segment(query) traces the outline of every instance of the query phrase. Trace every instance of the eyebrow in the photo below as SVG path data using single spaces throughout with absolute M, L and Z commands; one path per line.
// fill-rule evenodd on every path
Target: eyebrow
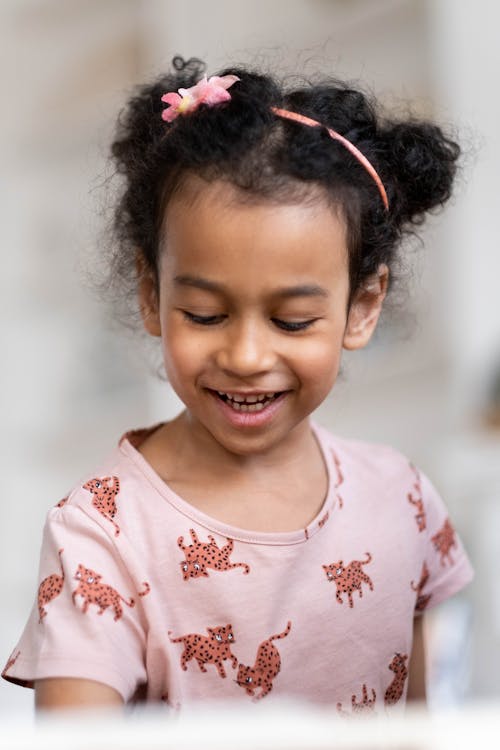
M 306 284 L 287 287 L 283 287 L 278 289 L 273 292 L 273 296 L 277 296 L 282 298 L 303 297 L 328 297 L 329 293 L 326 289 L 316 284 Z M 199 277 L 188 275 L 179 275 L 174 278 L 174 283 L 179 286 L 185 286 L 192 287 L 216 293 L 222 294 L 226 293 L 226 288 L 221 284 Z

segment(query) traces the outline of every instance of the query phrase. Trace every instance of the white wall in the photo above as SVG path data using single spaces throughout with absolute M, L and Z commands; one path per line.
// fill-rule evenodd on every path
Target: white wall
M 495 372 L 500 383 L 500 313 L 498 307 L 498 282 L 500 278 L 500 244 L 498 238 L 498 170 L 500 163 L 500 102 L 496 94 L 500 57 L 497 32 L 500 15 L 497 3 L 487 0 L 472 4 L 441 0 L 428 3 L 433 97 L 437 114 L 457 124 L 468 151 L 470 166 L 454 204 L 444 217 L 440 227 L 439 238 L 445 253 L 444 292 L 440 311 L 451 359 L 448 400 L 451 414 L 449 434 L 439 447 L 441 470 L 448 477 L 447 486 L 455 501 L 476 562 L 477 583 L 470 593 L 474 615 L 474 644 L 471 692 L 484 696 L 500 693 L 500 585 L 495 561 L 500 545 L 500 423 L 487 398 Z

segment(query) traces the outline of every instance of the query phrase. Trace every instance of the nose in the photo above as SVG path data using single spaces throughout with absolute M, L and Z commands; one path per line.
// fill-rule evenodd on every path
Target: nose
M 263 322 L 251 319 L 232 322 L 226 330 L 220 347 L 217 353 L 217 364 L 219 368 L 230 374 L 240 377 L 251 377 L 269 371 L 276 363 L 276 353 L 272 345 L 272 335 Z

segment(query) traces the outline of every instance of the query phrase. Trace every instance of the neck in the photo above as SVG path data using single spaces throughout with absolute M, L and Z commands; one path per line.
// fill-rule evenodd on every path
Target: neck
M 164 426 L 165 435 L 171 450 L 175 451 L 178 460 L 185 465 L 195 465 L 202 470 L 213 471 L 215 466 L 218 474 L 224 473 L 228 478 L 233 474 L 244 474 L 253 479 L 278 470 L 282 473 L 285 466 L 295 463 L 299 455 L 302 461 L 311 452 L 317 455 L 318 447 L 308 419 L 303 420 L 290 431 L 287 436 L 270 450 L 243 455 L 230 452 L 213 438 L 210 432 L 186 410 L 175 419 Z

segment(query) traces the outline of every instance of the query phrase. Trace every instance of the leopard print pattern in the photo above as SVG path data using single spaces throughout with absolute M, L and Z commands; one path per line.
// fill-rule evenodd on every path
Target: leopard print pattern
M 208 577 L 207 568 L 210 568 L 216 571 L 226 571 L 235 568 L 242 567 L 244 574 L 248 574 L 250 570 L 249 566 L 245 563 L 231 563 L 229 558 L 233 550 L 234 543 L 232 539 L 227 539 L 227 543 L 223 547 L 219 548 L 216 541 L 212 535 L 208 535 L 209 543 L 200 542 L 195 531 L 190 529 L 191 538 L 193 543 L 188 546 L 184 545 L 184 537 L 180 536 L 177 541 L 179 548 L 184 552 L 185 560 L 180 563 L 183 579 L 188 580 L 191 578 Z
M 257 688 L 261 689 L 261 693 L 254 698 L 260 699 L 267 695 L 272 689 L 274 678 L 279 674 L 281 667 L 281 658 L 278 650 L 271 641 L 284 638 L 288 635 L 291 629 L 291 622 L 289 621 L 285 629 L 282 633 L 273 635 L 261 643 L 258 648 L 255 663 L 253 667 L 239 664 L 236 681 L 238 685 L 245 688 L 247 694 L 253 696 Z
M 322 518 L 318 521 L 318 527 L 321 528 L 327 523 L 330 514 L 329 511 L 326 511 L 326 512 Z
M 393 705 L 399 701 L 403 695 L 405 683 L 408 675 L 408 669 L 405 662 L 408 660 L 408 655 L 404 654 L 396 653 L 395 654 L 388 668 L 394 672 L 394 678 L 386 690 L 384 698 L 384 702 L 386 706 Z
M 17 652 L 15 651 L 11 654 L 1 674 L 2 677 L 6 675 L 8 671 L 12 668 L 17 660 L 21 652 L 18 650 Z
M 344 504 L 343 499 L 339 492 L 338 493 L 338 488 L 342 485 L 344 481 L 344 477 L 341 468 L 341 464 L 339 459 L 334 450 L 331 451 L 334 464 L 336 469 L 337 475 L 337 480 L 334 486 L 336 491 L 338 502 L 339 508 L 342 509 Z
M 439 552 L 440 556 L 441 565 L 445 567 L 447 560 L 451 565 L 454 562 L 451 556 L 450 551 L 453 547 L 457 547 L 457 543 L 455 537 L 455 531 L 448 517 L 441 528 L 431 539 L 437 552 Z
M 429 577 L 429 570 L 424 560 L 421 575 L 419 582 L 416 585 L 412 580 L 411 584 L 411 588 L 417 593 L 417 597 L 415 607 L 415 612 L 422 612 L 427 606 L 433 594 L 422 594 L 423 590 L 427 584 Z
M 350 713 L 342 708 L 342 703 L 340 702 L 336 703 L 337 712 L 343 716 L 348 717 L 355 715 L 376 715 L 375 709 L 376 697 L 376 692 L 373 688 L 371 689 L 372 695 L 371 699 L 368 696 L 367 684 L 363 683 L 362 688 L 362 699 L 358 702 L 355 694 L 352 695 L 351 700 L 351 713 Z
M 114 520 L 117 510 L 116 499 L 120 489 L 120 482 L 118 477 L 112 476 L 113 477 L 95 478 L 88 481 L 83 485 L 83 489 L 88 490 L 92 495 L 92 505 L 108 520 L 112 523 L 115 528 L 115 536 L 119 535 L 120 531 L 119 527 Z
M 418 470 L 410 463 L 410 467 L 414 475 L 415 479 L 412 492 L 408 493 L 407 498 L 409 503 L 413 504 L 416 508 L 416 513 L 415 518 L 419 532 L 423 532 L 426 528 L 426 513 L 424 507 L 420 475 Z M 412 493 L 415 492 L 415 497 Z
M 168 631 L 169 640 L 173 643 L 184 643 L 184 650 L 180 658 L 182 670 L 187 671 L 187 664 L 191 659 L 195 659 L 201 671 L 207 673 L 205 664 L 214 664 L 220 676 L 225 679 L 226 675 L 223 663 L 227 658 L 231 660 L 232 668 L 236 669 L 238 660 L 231 651 L 231 646 L 235 642 L 232 625 L 218 626 L 213 628 L 207 627 L 208 637 L 196 633 L 188 634 L 172 639 L 172 631 Z
M 63 588 L 64 582 L 64 570 L 62 564 L 62 558 L 61 556 L 64 551 L 62 547 L 58 552 L 61 568 L 61 575 L 57 574 L 52 574 L 41 581 L 38 590 L 38 601 L 39 621 L 40 625 L 47 614 L 45 606 L 60 594 Z
M 373 583 L 369 576 L 363 572 L 362 566 L 368 564 L 372 561 L 372 557 L 370 553 L 366 551 L 367 559 L 363 561 L 354 560 L 345 567 L 342 560 L 331 564 L 322 566 L 329 582 L 335 582 L 336 586 L 336 600 L 342 605 L 343 601 L 341 593 L 347 593 L 350 607 L 353 608 L 353 600 L 352 596 L 354 591 L 358 589 L 360 599 L 363 595 L 362 586 L 363 582 L 369 585 L 370 591 L 374 589 Z
M 121 618 L 123 614 L 123 610 L 120 602 L 124 603 L 131 608 L 135 606 L 135 600 L 131 597 L 128 601 L 120 595 L 115 589 L 108 585 L 101 582 L 102 576 L 94 571 L 79 564 L 78 568 L 75 574 L 74 578 L 80 582 L 72 594 L 72 600 L 74 605 L 76 605 L 76 597 L 79 596 L 83 599 L 82 612 L 86 613 L 90 604 L 94 604 L 99 607 L 98 614 L 102 615 L 109 606 L 114 610 L 114 620 L 116 621 Z M 140 596 L 144 596 L 149 593 L 150 589 L 148 582 L 143 582 L 144 590 L 137 593 Z
M 67 502 L 69 498 L 69 496 L 67 496 L 63 498 L 56 504 L 55 508 L 56 507 L 62 508 Z
M 341 463 L 336 453 L 332 448 L 331 453 L 337 476 L 334 485 L 339 509 L 342 509 L 344 504 L 343 499 L 337 489 L 344 483 L 344 477 L 341 468 Z M 330 511 L 328 509 L 316 524 L 320 530 L 327 522 L 330 516 Z M 307 527 L 304 530 L 304 536 L 307 541 L 309 538 L 309 531 Z

